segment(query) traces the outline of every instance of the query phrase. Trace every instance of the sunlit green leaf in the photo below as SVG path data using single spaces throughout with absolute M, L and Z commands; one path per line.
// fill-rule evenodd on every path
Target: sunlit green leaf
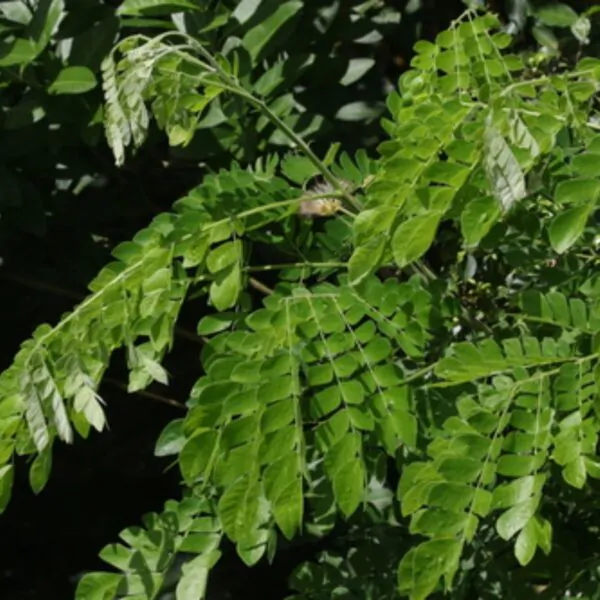
M 27 39 L 22 39 L 18 38 L 10 42 L 3 41 L 0 45 L 0 66 L 9 66 L 28 63 L 35 59 L 37 52 L 36 46 L 34 41 Z
M 45 487 L 49 478 L 52 466 L 52 450 L 50 446 L 36 456 L 30 468 L 29 475 L 29 479 L 32 490 L 35 494 L 39 494 Z
M 402 268 L 418 259 L 428 250 L 432 243 L 439 223 L 441 215 L 434 213 L 430 214 L 426 214 L 411 218 L 400 225 L 395 231 L 392 240 L 392 246 L 395 262 Z
M 489 231 L 500 216 L 500 207 L 497 201 L 491 197 L 484 197 L 471 200 L 461 215 L 461 230 L 467 247 L 471 247 L 476 246 Z
M 83 93 L 92 89 L 98 84 L 94 73 L 86 67 L 67 67 L 60 71 L 56 78 L 48 88 L 49 93 L 58 94 L 76 94 Z
M 500 516 L 496 523 L 496 529 L 501 538 L 505 540 L 511 539 L 515 534 L 523 529 L 532 518 L 538 505 L 539 500 L 533 498 L 515 505 Z
M 515 542 L 515 555 L 520 565 L 525 566 L 533 559 L 537 545 L 537 534 L 538 530 L 534 519 L 531 519 L 525 527 L 520 532 Z
M 185 445 L 186 439 L 183 430 L 183 419 L 177 419 L 172 421 L 163 429 L 156 443 L 154 451 L 154 455 L 158 457 L 167 456 L 179 453 Z
M 203 600 L 205 597 L 209 573 L 211 568 L 216 564 L 220 557 L 220 551 L 213 551 L 207 554 L 201 554 L 182 566 L 182 576 L 177 585 L 176 592 L 176 600 Z
M 210 298 L 217 310 L 222 311 L 234 306 L 240 294 L 242 284 L 241 279 L 241 268 L 237 263 L 223 272 L 219 273 L 210 288 Z
M 182 474 L 185 480 L 191 483 L 199 477 L 204 476 L 206 469 L 210 467 L 213 460 L 213 455 L 218 437 L 217 433 L 213 431 L 207 431 L 195 436 L 188 441 L 181 451 L 179 458 L 179 462 Z
M 578 16 L 576 12 L 567 4 L 562 2 L 551 1 L 540 5 L 534 9 L 534 14 L 543 24 L 553 27 L 569 27 L 577 20 Z
M 440 579 L 445 575 L 451 577 L 457 571 L 462 547 L 459 540 L 449 539 L 427 541 L 410 550 L 403 558 L 400 563 L 397 574 L 398 580 L 398 588 L 401 593 L 408 593 L 416 600 L 425 600 L 436 588 Z
M 591 210 L 591 206 L 585 205 L 568 209 L 554 217 L 549 228 L 549 234 L 550 242 L 554 250 L 559 253 L 563 253 L 576 243 L 583 233 Z
M 242 40 L 242 42 L 250 54 L 253 59 L 256 59 L 266 44 L 270 41 L 280 28 L 296 14 L 303 6 L 302 2 L 295 0 L 292 0 L 275 5 L 275 10 L 259 24 L 246 33 Z
M 109 598 L 115 597 L 116 592 L 124 578 L 123 575 L 115 573 L 86 573 L 79 582 L 75 596 L 76 600 L 105 600 Z
M 188 0 L 125 0 L 121 4 L 118 10 L 119 14 L 128 15 L 161 14 L 168 14 L 183 9 L 196 9 L 197 7 L 192 1 Z
M 0 468 L 0 513 L 4 512 L 10 499 L 12 488 L 14 473 L 13 465 L 5 465 Z

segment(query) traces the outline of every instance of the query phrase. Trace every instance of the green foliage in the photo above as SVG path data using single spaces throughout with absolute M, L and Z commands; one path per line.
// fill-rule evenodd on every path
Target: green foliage
M 121 532 L 119 536 L 124 543 L 114 543 L 104 548 L 100 554 L 101 559 L 122 573 L 91 572 L 87 574 L 80 580 L 76 595 L 77 600 L 113 597 L 125 598 L 156 597 L 165 582 L 177 552 L 184 552 L 197 555 L 183 568 L 183 574 L 177 584 L 177 598 L 181 600 L 201 599 L 205 597 L 207 574 L 220 558 L 221 527 L 209 502 L 190 496 L 180 502 L 168 501 L 162 514 L 152 513 L 144 517 L 144 528 L 131 527 Z
M 416 47 L 418 54 L 413 60 L 414 69 L 404 74 L 400 83 L 402 95 L 394 93 L 387 100 L 394 120 L 384 122 L 391 139 L 381 146 L 382 168 L 368 190 L 369 224 L 357 219 L 355 226 L 356 250 L 350 262 L 352 281 L 358 282 L 390 252 L 400 268 L 422 257 L 434 240 L 437 227 L 447 215 L 460 219 L 467 247 L 476 246 L 499 218 L 527 195 L 526 175 L 540 161 L 540 155 L 550 153 L 560 130 L 569 124 L 585 121 L 590 99 L 594 92 L 597 63 L 582 61 L 579 70 L 550 78 L 514 80 L 514 74 L 521 74 L 524 65 L 520 57 L 500 53 L 511 41 L 505 33 L 490 33 L 489 28 L 498 25 L 491 16 L 467 19 L 439 35 L 435 45 L 421 40 Z M 559 252 L 566 250 L 580 237 L 595 200 L 592 194 L 588 203 L 560 214 L 552 221 L 549 232 L 552 245 Z M 586 180 L 579 180 L 577 170 L 573 175 L 573 192 L 580 199 Z M 377 248 L 373 247 L 375 237 L 362 232 L 372 221 L 377 223 Z M 585 160 L 573 167 L 578 170 Z
M 394 549 L 400 536 L 404 533 L 397 523 L 386 522 L 382 515 L 378 515 L 374 524 L 370 519 L 360 520 L 352 524 L 344 541 L 347 552 L 343 554 L 331 552 L 322 552 L 315 563 L 308 562 L 299 566 L 294 572 L 291 578 L 291 586 L 296 593 L 289 599 L 300 600 L 311 598 L 324 599 L 343 594 L 350 598 L 357 598 L 390 600 L 398 597 L 394 574 L 397 555 Z
M 126 2 L 118 9 L 125 26 L 143 16 L 171 15 L 172 22 L 156 21 L 157 27 L 168 30 L 165 34 L 149 38 L 142 36 L 128 39 L 118 47 L 124 55 L 115 63 L 107 56 L 103 66 L 108 115 L 105 125 L 109 132 L 108 139 L 120 164 L 124 161 L 122 150 L 132 142 L 137 147 L 142 143 L 148 124 L 148 117 L 140 99 L 153 100 L 151 110 L 159 126 L 167 131 L 171 145 L 183 147 L 179 155 L 199 158 L 207 153 L 201 148 L 208 142 L 212 152 L 226 151 L 241 159 L 252 160 L 269 146 L 291 146 L 284 132 L 271 126 L 264 116 L 254 113 L 248 105 L 220 94 L 221 89 L 210 75 L 214 70 L 193 57 L 205 47 L 210 48 L 220 65 L 239 79 L 240 86 L 265 104 L 289 127 L 306 137 L 318 135 L 330 126 L 326 119 L 369 123 L 383 112 L 383 104 L 365 101 L 340 106 L 344 89 L 363 80 L 374 80 L 370 73 L 374 64 L 374 45 L 388 29 L 401 20 L 399 12 L 380 3 L 364 6 L 357 2 L 347 11 L 335 3 L 319 6 L 297 0 L 282 3 L 265 0 L 236 3 L 224 1 L 211 8 L 197 6 L 188 2 Z M 331 76 L 331 68 L 335 74 L 336 93 L 341 99 L 329 108 L 327 117 L 311 106 L 313 101 L 298 83 L 300 79 L 310 86 Z M 347 59 L 340 51 L 351 44 L 360 49 L 357 56 Z M 168 51 L 160 42 L 173 36 L 183 41 Z M 334 47 L 323 37 L 335 31 L 341 44 Z M 164 102 L 166 97 L 177 98 L 177 102 Z M 114 68 L 122 77 L 114 80 Z
M 204 297 L 213 312 L 199 319 L 197 331 L 202 338 L 201 374 L 189 394 L 185 416 L 166 425 L 156 445 L 156 456 L 176 456 L 186 497 L 120 534 L 124 543 L 105 547 L 100 556 L 119 573 L 88 573 L 79 584 L 77 598 L 157 598 L 177 552 L 198 554 L 184 566 L 176 591 L 177 600 L 203 597 L 223 536 L 233 543 L 241 560 L 251 566 L 303 533 L 320 538 L 342 526 L 345 548 L 301 565 L 291 580 L 297 598 L 326 597 L 394 598 L 399 594 L 418 600 L 442 591 L 462 597 L 478 597 L 512 589 L 490 565 L 508 549 L 525 574 L 537 560 L 546 582 L 555 577 L 545 561 L 557 545 L 557 531 L 576 498 L 591 499 L 600 476 L 598 390 L 600 311 L 593 220 L 600 195 L 595 95 L 600 83 L 600 61 L 585 57 L 573 67 L 539 75 L 508 49 L 513 41 L 494 16 L 469 10 L 433 41 L 419 41 L 412 64 L 388 99 L 387 136 L 375 161 L 361 151 L 352 158 L 334 146 L 323 158 L 302 138 L 297 104 L 272 95 L 288 57 L 269 67 L 267 49 L 301 13 L 303 2 L 243 3 L 208 17 L 194 3 L 135 0 L 122 3 L 118 13 L 133 18 L 160 16 L 182 9 L 173 30 L 151 38 L 138 33 L 120 41 L 102 62 L 105 134 L 118 165 L 128 159 L 128 149 L 144 148 L 154 121 L 174 146 L 191 144 L 201 128 L 218 128 L 228 102 L 254 108 L 252 127 L 267 141 L 283 135 L 296 152 L 214 172 L 131 240 L 112 249 L 114 259 L 90 284 L 90 296 L 54 326 L 41 325 L 0 378 L 0 509 L 9 501 L 14 454 L 33 455 L 29 483 L 38 494 L 49 478 L 54 440 L 69 442 L 107 424 L 97 389 L 114 350 L 125 348 L 131 393 L 170 379 L 163 363 L 182 304 L 190 297 Z M 48 91 L 58 94 L 84 93 L 96 83 L 87 71 L 68 67 L 57 75 Z M 232 19 L 239 23 L 238 43 L 218 53 L 208 49 L 204 36 L 228 28 Z M 539 14 L 550 26 L 576 25 L 567 12 L 555 6 Z M 259 279 L 262 273 L 275 273 L 273 289 Z M 363 62 L 346 79 L 360 78 Z M 267 247 L 268 264 L 255 259 Z M 43 32 L 30 43 L 48 43 Z M 577 579 L 565 583 L 573 593 Z
M 592 412 L 596 390 L 593 368 L 597 355 L 574 357 L 568 345 L 557 343 L 553 338 L 508 339 L 503 342 L 504 352 L 490 339 L 478 347 L 466 342 L 450 348 L 450 355 L 437 364 L 436 373 L 448 382 L 491 380 L 476 386 L 476 394 L 463 394 L 456 405 L 457 414 L 444 421 L 441 434 L 427 447 L 429 461 L 413 463 L 403 471 L 399 492 L 403 515 L 411 515 L 410 532 L 432 538 L 407 552 L 401 563 L 398 574 L 400 587 L 416 598 L 426 598 L 434 589 L 442 576 L 449 588 L 458 568 L 463 546 L 473 540 L 481 521 L 494 511 L 503 511 L 496 521 L 496 532 L 504 541 L 514 539 L 514 553 L 521 565 L 531 562 L 537 546 L 547 554 L 551 549 L 551 525 L 540 513 L 543 487 L 549 475 L 550 460 L 560 465 L 565 483 L 577 488 L 583 488 L 588 474 L 586 464 L 596 462 L 597 426 Z
M 427 328 L 433 316 L 427 293 L 418 285 L 400 284 L 391 279 L 384 285 L 372 279 L 362 293 L 345 286 L 324 285 L 311 290 L 295 286 L 292 295 L 271 294 L 264 307 L 246 317 L 244 327 L 238 321 L 235 331 L 219 333 L 205 348 L 203 365 L 206 375 L 198 381 L 190 396 L 190 411 L 182 426 L 187 440 L 179 459 L 183 476 L 188 485 L 210 482 L 220 488 L 219 514 L 226 533 L 243 550 L 248 534 L 256 546 L 266 517 L 271 519 L 288 539 L 302 526 L 305 494 L 303 479 L 309 476 L 309 463 L 319 460 L 330 483 L 336 505 L 343 515 L 352 515 L 363 499 L 367 479 L 369 450 L 362 437 L 374 433 L 392 457 L 401 445 L 416 446 L 417 425 L 403 371 L 388 361 L 394 352 L 420 356 L 427 338 Z M 262 495 L 268 511 L 259 510 Z M 269 539 L 264 530 L 262 544 Z M 422 301 L 415 307 L 416 296 Z
M 222 0 L 205 5 L 197 2 L 105 2 L 101 0 L 16 0 L 0 3 L 0 70 L 2 121 L 0 182 L 4 191 L 0 199 L 2 252 L 20 255 L 31 234 L 41 239 L 57 221 L 72 233 L 63 245 L 78 244 L 80 248 L 70 286 L 82 286 L 106 257 L 89 234 L 113 240 L 129 239 L 140 223 L 122 222 L 123 205 L 131 212 L 139 210 L 149 198 L 164 208 L 161 185 L 169 191 L 168 204 L 198 179 L 198 164 L 211 160 L 211 168 L 227 165 L 233 156 L 245 164 L 289 145 L 289 139 L 244 102 L 229 96 L 212 98 L 213 87 L 200 96 L 194 84 L 199 71 L 183 59 L 162 57 L 153 73 L 154 84 L 163 86 L 147 114 L 138 93 L 154 94 L 154 90 L 146 90 L 148 63 L 140 64 L 127 82 L 122 116 L 113 87 L 113 103 L 104 104 L 100 82 L 109 89 L 110 77 L 103 77 L 102 62 L 109 74 L 113 47 L 133 34 L 148 40 L 157 34 L 178 32 L 234 66 L 244 88 L 268 104 L 286 124 L 310 139 L 327 145 L 326 134 L 353 140 L 353 148 L 361 147 L 364 139 L 378 135 L 377 117 L 383 113 L 382 74 L 374 65 L 380 42 L 397 28 L 401 13 L 380 3 L 364 6 L 357 0 L 345 10 L 335 1 L 320 3 L 270 1 L 237 2 Z M 103 129 L 108 129 L 108 140 L 119 146 L 146 142 L 135 163 L 128 163 L 138 193 L 132 195 L 118 170 L 107 160 Z M 155 132 L 156 125 L 168 131 L 173 147 L 166 150 Z M 172 92 L 182 94 L 173 106 L 163 101 Z M 100 203 L 102 208 L 80 214 L 80 207 Z M 116 54 L 122 69 L 131 66 L 126 57 Z M 124 126 L 123 116 L 137 114 Z M 176 69 L 180 74 L 173 78 L 167 71 Z M 326 102 L 319 99 L 326 84 Z M 117 228 L 107 227 L 107 220 L 117 223 Z M 347 106 L 349 93 L 356 101 Z

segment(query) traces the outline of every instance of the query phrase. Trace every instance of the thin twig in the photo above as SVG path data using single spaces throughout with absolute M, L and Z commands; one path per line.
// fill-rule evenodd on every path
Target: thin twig
M 248 267 L 244 270 L 247 272 L 259 272 L 280 270 L 284 269 L 303 268 L 347 268 L 347 263 L 343 262 L 295 262 L 297 263 L 274 264 Z
M 145 390 L 139 390 L 133 393 L 160 403 L 175 407 L 181 410 L 187 411 L 187 407 L 183 404 L 171 398 L 164 397 L 158 394 Z M 115 379 L 104 376 L 103 381 L 121 389 L 129 393 L 127 385 Z
M 252 278 L 249 278 L 249 282 L 252 287 L 266 295 L 270 295 L 273 294 L 273 290 L 258 280 L 254 278 L 250 277 Z
M 79 301 L 83 300 L 86 296 L 60 287 L 49 283 L 33 280 L 17 275 L 9 273 L 0 273 L 0 279 L 9 281 L 23 285 L 29 288 L 51 293 L 55 295 L 64 297 Z M 198 335 L 179 326 L 175 326 L 174 331 L 175 335 L 182 338 L 201 344 L 205 341 Z
M 273 112 L 265 102 L 251 94 L 240 85 L 236 78 L 226 72 L 210 52 L 205 49 L 203 45 L 194 39 L 190 39 L 191 44 L 196 48 L 220 78 L 230 90 L 246 100 L 253 105 L 284 134 L 287 138 L 298 146 L 312 163 L 318 168 L 325 180 L 329 182 L 344 198 L 351 206 L 360 211 L 361 205 L 341 184 L 319 157 L 315 154 L 306 141 Z M 190 55 L 189 59 L 193 61 L 198 60 Z M 198 61 L 203 65 L 202 61 Z
M 174 326 L 174 334 L 178 337 L 200 344 L 206 343 L 206 340 L 192 331 L 189 331 L 179 326 Z
M 85 297 L 81 294 L 44 282 L 33 280 L 17 275 L 4 272 L 0 274 L 0 278 L 4 280 L 20 284 L 30 288 L 51 293 L 55 295 L 69 298 L 78 301 L 82 300 Z
M 436 281 L 438 278 L 437 276 L 429 267 L 423 260 L 417 260 L 416 263 L 425 276 L 425 278 L 432 282 Z

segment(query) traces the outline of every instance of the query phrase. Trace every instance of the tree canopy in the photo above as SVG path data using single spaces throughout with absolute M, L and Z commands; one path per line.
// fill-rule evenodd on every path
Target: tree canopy
M 599 597 L 596 493 L 598 486 L 600 290 L 596 207 L 600 193 L 598 7 L 588 2 L 357 2 L 141 0 L 20 0 L 0 3 L 2 98 L 0 234 L 5 288 L 5 369 L 0 375 L 0 498 L 1 526 L 22 537 L 29 511 L 35 511 L 58 478 L 53 497 L 109 486 L 78 520 L 101 519 L 87 535 L 103 563 L 60 564 L 57 577 L 34 589 L 7 577 L 11 598 L 72 596 L 80 600 L 239 597 L 229 569 L 262 573 L 256 592 L 262 598 L 528 598 Z M 52 506 L 28 535 L 60 539 L 68 515 Z M 24 483 L 40 498 L 10 503 L 12 493 L 25 500 Z M 103 522 L 113 506 L 119 518 Z

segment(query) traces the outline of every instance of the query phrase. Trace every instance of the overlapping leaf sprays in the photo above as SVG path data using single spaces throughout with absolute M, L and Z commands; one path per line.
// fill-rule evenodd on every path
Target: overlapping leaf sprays
M 43 326 L 1 378 L 4 462 L 14 453 L 38 453 L 33 471 L 37 488 L 49 473 L 48 449 L 56 435 L 69 442 L 72 425 L 81 433 L 104 424 L 96 389 L 113 349 L 127 347 L 132 391 L 168 377 L 160 363 L 169 346 L 176 315 L 191 286 L 206 295 L 216 312 L 198 324 L 207 340 L 202 356 L 203 373 L 191 393 L 186 417 L 168 425 L 160 453 L 177 455 L 188 497 L 145 522 L 148 531 L 124 532 L 127 545 L 102 554 L 122 575 L 90 575 L 81 582 L 79 598 L 94 592 L 154 599 L 176 550 L 200 554 L 186 569 L 177 594 L 182 599 L 201 596 L 222 535 L 233 541 L 241 558 L 250 565 L 275 551 L 278 534 L 291 539 L 301 531 L 324 532 L 336 517 L 349 519 L 361 511 L 369 519 L 373 482 L 385 481 L 380 458 L 386 456 L 402 465 L 398 505 L 416 539 L 399 563 L 398 590 L 416 599 L 425 598 L 442 585 L 451 590 L 464 552 L 482 531 L 513 543 L 515 557 L 525 566 L 539 549 L 550 552 L 553 529 L 542 504 L 557 467 L 565 484 L 578 489 L 600 473 L 596 450 L 598 423 L 595 409 L 599 322 L 597 303 L 554 290 L 506 294 L 512 304 L 501 322 L 488 323 L 468 313 L 452 282 L 440 282 L 422 257 L 436 244 L 439 225 L 459 228 L 463 251 L 501 262 L 501 250 L 484 244 L 523 205 L 538 217 L 547 255 L 569 253 L 581 242 L 600 191 L 594 159 L 598 143 L 589 118 L 600 75 L 600 64 L 588 59 L 564 74 L 531 78 L 520 59 L 505 52 L 510 42 L 494 18 L 468 12 L 433 43 L 419 42 L 413 65 L 389 100 L 391 119 L 383 122 L 390 139 L 381 146 L 381 159 L 320 157 L 264 103 L 239 84 L 235 68 L 179 34 L 147 39 L 138 36 L 119 45 L 123 58 L 105 60 L 106 132 L 118 162 L 123 162 L 127 147 L 141 145 L 151 116 L 177 144 L 189 133 L 198 114 L 217 95 L 234 94 L 248 101 L 295 143 L 301 154 L 214 174 L 132 240 L 114 249 L 116 260 L 91 285 L 92 295 L 54 328 Z M 267 265 L 270 270 L 299 266 L 301 272 L 267 293 L 262 306 L 243 309 L 239 299 L 252 274 L 252 243 L 269 237 L 277 248 L 276 228 L 297 218 L 303 204 L 326 200 L 335 203 L 328 216 L 353 230 L 348 265 L 306 261 L 305 246 L 297 245 L 293 263 Z M 419 401 L 434 389 L 447 414 L 438 424 Z M 3 499 L 10 493 L 11 465 L 0 471 Z M 534 191 L 543 170 L 551 201 Z M 323 193 L 307 191 L 316 175 L 328 183 Z M 393 264 L 397 276 L 382 281 L 377 269 Z M 572 138 L 567 161 L 559 143 L 558 133 Z M 552 287 L 538 276 L 532 263 L 530 277 L 538 288 Z M 175 108 L 168 98 L 176 82 L 178 101 Z M 317 272 L 325 282 L 309 280 Z

